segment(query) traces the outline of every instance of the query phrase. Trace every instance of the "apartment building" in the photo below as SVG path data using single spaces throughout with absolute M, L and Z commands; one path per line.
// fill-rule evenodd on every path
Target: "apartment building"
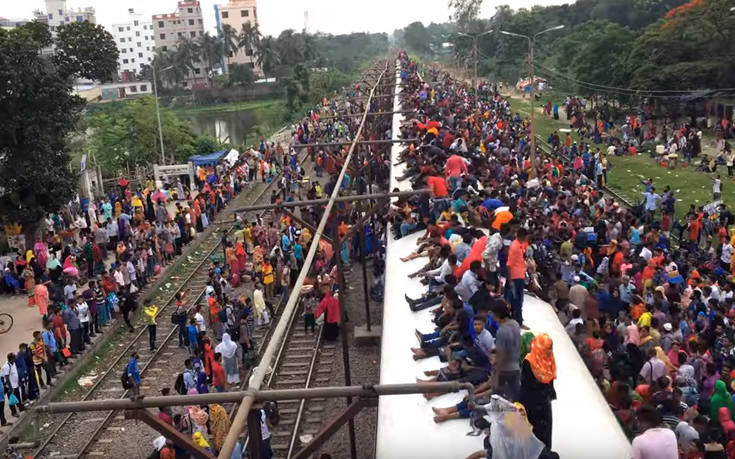
M 175 50 L 180 40 L 185 38 L 194 40 L 204 35 L 203 17 L 199 1 L 195 0 L 178 1 L 176 12 L 168 14 L 155 14 L 152 18 L 155 49 L 162 51 Z M 209 85 L 205 65 L 202 61 L 195 63 L 193 70 L 182 84 L 185 88 L 198 89 L 205 88 Z
M 67 0 L 45 0 L 46 12 L 38 10 L 34 12 L 35 19 L 41 22 L 47 23 L 53 35 L 57 27 L 74 22 L 79 22 L 88 21 L 92 23 L 96 23 L 96 18 L 95 9 L 91 7 L 87 7 L 82 9 L 75 9 L 67 8 Z
M 130 8 L 126 19 L 117 23 L 112 24 L 110 31 L 114 38 L 119 51 L 118 65 L 119 64 L 118 72 L 121 77 L 127 73 L 138 74 L 145 65 L 150 65 L 153 59 L 154 39 L 154 32 L 152 23 L 150 17 L 135 12 L 133 8 Z
M 256 0 L 230 0 L 227 4 L 215 6 L 217 25 L 219 31 L 225 25 L 232 27 L 237 33 L 241 33 L 242 29 L 245 24 L 249 24 L 253 26 L 257 25 L 257 5 Z M 256 67 L 256 59 L 254 50 L 250 49 L 240 49 L 237 53 L 231 56 L 226 56 L 224 60 L 232 64 L 245 64 L 250 66 L 257 73 L 261 73 L 260 69 Z

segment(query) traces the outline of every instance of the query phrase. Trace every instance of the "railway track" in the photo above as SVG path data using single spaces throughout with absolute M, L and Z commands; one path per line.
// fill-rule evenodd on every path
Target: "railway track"
M 181 369 L 188 352 L 177 345 L 178 327 L 168 320 L 175 306 L 175 295 L 188 289 L 199 294 L 187 299 L 187 308 L 190 312 L 203 299 L 211 257 L 220 250 L 222 231 L 215 230 L 203 239 L 196 250 L 182 264 L 181 270 L 173 276 L 168 287 L 173 293 L 160 303 L 157 318 L 157 347 L 152 353 L 149 348 L 147 328 L 143 326 L 129 337 L 116 353 L 116 357 L 107 366 L 80 400 L 92 400 L 110 398 L 124 398 L 130 395 L 121 388 L 120 376 L 124 370 L 132 353 L 136 352 L 140 355 L 141 379 L 141 393 L 145 395 L 156 394 L 162 387 L 171 387 L 176 375 Z M 40 445 L 30 454 L 35 458 L 66 458 L 99 457 L 131 450 L 130 438 L 134 439 L 146 456 L 150 449 L 150 442 L 141 440 L 136 434 L 138 429 L 147 430 L 138 424 L 131 430 L 131 422 L 118 412 L 111 411 L 106 413 L 71 413 L 56 421 L 52 420 L 44 425 L 51 432 L 42 439 Z M 260 189 L 251 191 L 255 195 L 247 200 L 247 204 L 256 204 L 268 199 L 268 193 L 276 180 L 268 184 L 255 184 Z M 272 220 L 274 211 L 268 210 L 257 214 L 267 224 Z M 261 326 L 258 332 L 266 333 Z M 306 157 L 305 153 L 301 159 L 302 164 Z

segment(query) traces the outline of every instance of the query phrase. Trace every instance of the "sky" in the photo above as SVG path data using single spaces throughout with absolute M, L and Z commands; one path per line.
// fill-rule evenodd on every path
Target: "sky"
M 257 6 L 260 31 L 267 35 L 276 35 L 289 27 L 300 31 L 304 26 L 304 11 L 308 9 L 308 31 L 313 32 L 322 32 L 336 34 L 355 32 L 391 32 L 418 20 L 428 24 L 432 22 L 447 22 L 450 13 L 445 0 L 350 0 L 260 0 Z M 96 8 L 97 22 L 104 26 L 108 26 L 126 16 L 128 8 L 133 8 L 138 12 L 148 15 L 175 12 L 177 0 L 68 0 L 68 7 L 75 8 L 90 6 Z M 46 10 L 44 0 L 0 0 L 0 16 L 12 19 L 32 18 L 34 9 Z M 569 3 L 575 0 L 484 0 L 481 17 L 491 17 L 497 5 L 509 4 L 513 9 L 542 5 L 549 5 Z M 214 4 L 225 4 L 227 0 L 200 0 L 202 7 L 206 28 L 213 31 L 215 27 Z

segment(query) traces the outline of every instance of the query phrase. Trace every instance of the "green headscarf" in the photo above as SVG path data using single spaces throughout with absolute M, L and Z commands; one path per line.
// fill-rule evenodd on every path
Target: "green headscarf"
M 726 407 L 730 410 L 731 416 L 735 415 L 734 405 L 730 396 L 727 390 L 725 382 L 721 380 L 717 380 L 715 386 L 715 390 L 710 399 L 710 420 L 717 420 L 719 415 L 719 408 Z
M 534 334 L 530 332 L 527 332 L 522 335 L 520 347 L 520 362 L 522 363 L 525 359 L 526 356 L 531 349 L 531 343 L 534 338 Z

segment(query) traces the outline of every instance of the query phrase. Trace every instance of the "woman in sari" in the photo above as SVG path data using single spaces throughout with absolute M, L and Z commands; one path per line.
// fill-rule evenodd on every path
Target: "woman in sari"
M 216 353 L 220 353 L 222 356 L 224 368 L 226 375 L 226 380 L 228 384 L 239 384 L 240 380 L 239 369 L 239 361 L 237 357 L 238 348 L 237 343 L 233 342 L 229 334 L 225 332 L 222 336 L 222 342 L 216 346 L 215 351 Z
M 46 245 L 39 236 L 37 237 L 33 249 L 34 254 L 40 266 L 45 266 L 48 260 L 48 250 Z
M 34 298 L 33 298 L 35 283 L 35 274 L 32 268 L 30 263 L 27 263 L 22 273 L 22 276 L 24 280 L 24 288 L 28 296 L 28 306 L 32 307 L 34 304 Z

